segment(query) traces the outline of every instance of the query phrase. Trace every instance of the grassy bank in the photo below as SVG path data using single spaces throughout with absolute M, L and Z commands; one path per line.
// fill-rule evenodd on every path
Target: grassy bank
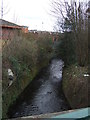
M 15 38 L 7 43 L 9 44 L 4 45 L 3 50 L 3 77 L 2 86 L 3 86 L 2 90 L 3 94 L 2 93 L 3 111 L 3 118 L 7 118 L 8 117 L 7 115 L 8 109 L 11 104 L 13 104 L 16 99 L 20 94 L 26 87 L 34 78 L 42 68 L 48 65 L 50 58 L 51 60 L 52 54 L 52 38 L 48 33 L 42 34 L 31 33 L 27 34 L 20 34 L 14 37 Z M 7 69 L 10 68 L 11 68 L 14 74 L 14 79 L 13 83 L 9 88 L 8 86 L 8 82 L 9 82 L 7 74 Z
M 75 38 L 72 36 L 74 36 L 73 32 L 64 32 L 60 42 L 57 47 L 57 51 L 56 55 L 61 58 L 64 62 L 64 67 L 65 65 L 63 72 L 63 78 L 62 83 L 63 83 L 62 85 L 64 93 L 72 109 L 84 107 L 87 107 L 88 105 L 88 89 L 89 83 L 88 81 L 89 77 L 83 75 L 88 73 L 89 75 L 88 68 L 88 61 L 89 63 L 88 54 L 88 48 L 87 44 L 86 44 L 82 44 L 85 45 L 85 50 L 82 46 L 83 50 L 83 51 L 81 50 L 81 56 L 78 56 L 77 51 L 77 49 L 81 49 L 81 48 L 77 48 Z M 85 42 L 87 43 L 87 40 L 85 39 L 86 41 Z M 80 52 L 79 50 L 78 53 Z M 87 53 L 84 53 L 85 52 Z M 78 59 L 79 58 L 81 59 Z
M 85 76 L 84 75 L 88 73 L 88 68 L 87 66 L 81 67 L 74 64 L 74 65 L 69 66 L 66 68 L 64 68 L 63 75 L 63 90 L 66 97 L 68 101 L 69 102 L 72 109 L 79 108 L 87 107 L 88 105 L 88 81 L 89 77 Z

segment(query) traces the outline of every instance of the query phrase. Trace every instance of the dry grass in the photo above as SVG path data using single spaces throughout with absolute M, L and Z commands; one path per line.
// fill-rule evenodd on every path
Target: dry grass
M 48 34 L 34 34 L 36 35 L 29 33 L 31 34 L 22 34 L 18 36 L 14 36 L 16 37 L 14 39 L 10 41 L 4 46 L 3 47 L 2 55 L 3 57 L 2 65 L 3 65 L 2 75 L 3 79 L 2 83 L 3 97 L 3 117 L 6 117 L 7 115 L 8 108 L 16 99 L 29 83 L 31 82 L 41 69 L 42 68 L 46 66 L 51 58 L 52 54 L 52 37 Z M 7 70 L 9 68 L 11 68 L 14 74 L 15 78 L 14 78 L 15 80 L 11 86 L 7 89 L 8 85 L 8 81 Z
M 2 53 L 3 57 L 3 91 L 7 88 L 8 84 L 8 80 L 7 71 L 8 68 L 11 68 L 14 73 L 14 74 L 16 78 L 20 78 L 24 74 L 28 74 L 28 73 L 33 71 L 33 67 L 34 69 L 37 65 L 40 69 L 40 63 L 44 62 L 44 61 L 49 59 L 51 57 L 52 49 L 52 43 L 51 36 L 48 34 L 38 34 L 40 35 L 31 33 L 29 35 L 29 33 L 27 34 L 21 34 L 18 36 L 14 36 L 16 37 L 12 40 L 7 43 L 9 44 L 6 44 L 3 48 L 3 52 L 2 50 L 3 54 Z
M 73 109 L 77 108 L 86 107 L 88 106 L 88 81 L 89 77 L 86 77 L 83 75 L 88 73 L 88 67 L 81 67 L 74 65 L 73 65 L 69 67 L 64 70 L 63 77 L 63 89 L 66 97 L 70 104 Z

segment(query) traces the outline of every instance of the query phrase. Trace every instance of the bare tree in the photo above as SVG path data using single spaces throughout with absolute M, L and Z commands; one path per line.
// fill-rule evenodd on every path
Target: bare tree
M 84 66 L 86 62 L 88 59 L 88 38 L 87 40 L 88 36 L 88 19 L 86 11 L 87 9 L 87 3 L 83 2 L 80 2 L 80 0 L 77 4 L 76 0 L 70 1 L 72 2 L 68 2 L 65 0 L 53 0 L 52 5 L 53 9 L 51 11 L 53 15 L 57 18 L 58 28 L 60 29 L 61 27 L 63 31 L 68 31 L 66 32 L 72 31 L 70 32 L 74 33 L 74 36 L 76 44 L 76 50 L 77 58 L 79 65 L 83 66 L 83 64 Z

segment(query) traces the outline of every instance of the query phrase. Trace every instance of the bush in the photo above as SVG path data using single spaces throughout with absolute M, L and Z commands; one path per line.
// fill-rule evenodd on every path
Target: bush
M 18 36 L 17 36 L 12 40 L 7 43 L 9 44 L 4 45 L 3 50 L 3 55 L 2 53 L 3 61 L 3 82 L 2 80 L 3 89 L 2 87 L 3 91 L 2 99 L 3 105 L 3 116 L 4 118 L 7 117 L 7 113 L 8 109 L 13 103 L 16 99 L 21 93 L 40 71 L 40 70 L 48 64 L 50 59 L 51 59 L 52 53 L 52 42 L 51 37 L 50 35 L 45 33 L 46 34 L 39 34 L 29 33 L 27 34 L 21 34 Z M 11 68 L 14 73 L 15 79 L 14 83 L 8 88 L 7 89 L 8 84 L 7 69 L 10 68 Z
M 7 69 L 10 68 L 12 69 L 17 79 L 19 78 L 23 78 L 21 76 L 26 72 L 28 76 L 28 72 L 32 72 L 34 67 L 39 67 L 41 63 L 45 62 L 43 61 L 48 61 L 50 59 L 52 52 L 52 42 L 51 37 L 50 35 L 45 33 L 46 34 L 36 34 L 34 35 L 33 33 L 30 33 L 26 34 L 20 34 L 20 36 L 16 36 L 13 40 L 9 41 L 9 42 L 5 47 L 4 45 L 3 52 L 3 85 L 4 87 L 2 88 L 7 87 L 7 82 L 4 81 L 7 81 Z
M 66 66 L 74 63 L 75 61 L 76 63 L 76 59 L 75 48 L 75 41 L 74 41 L 72 33 L 65 32 L 63 38 L 62 38 L 57 46 L 57 56 L 61 58 L 62 58 L 65 63 Z

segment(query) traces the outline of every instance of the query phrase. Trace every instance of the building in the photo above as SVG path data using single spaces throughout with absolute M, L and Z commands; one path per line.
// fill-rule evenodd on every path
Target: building
M 27 26 L 20 26 L 22 27 L 22 31 L 25 33 L 28 33 L 29 31 Z
M 18 25 L 11 22 L 5 21 L 7 20 L 0 19 L 0 28 L 1 30 L 0 35 L 0 39 L 4 40 L 8 40 L 12 39 L 12 38 L 20 33 L 20 31 L 24 31 L 22 32 L 27 33 L 28 31 L 28 27 Z
M 11 39 L 16 35 L 17 31 L 21 30 L 21 27 L 20 26 L 13 23 L 9 22 L 5 20 L 0 19 L 0 26 L 1 30 L 0 39 L 4 40 L 8 40 Z

